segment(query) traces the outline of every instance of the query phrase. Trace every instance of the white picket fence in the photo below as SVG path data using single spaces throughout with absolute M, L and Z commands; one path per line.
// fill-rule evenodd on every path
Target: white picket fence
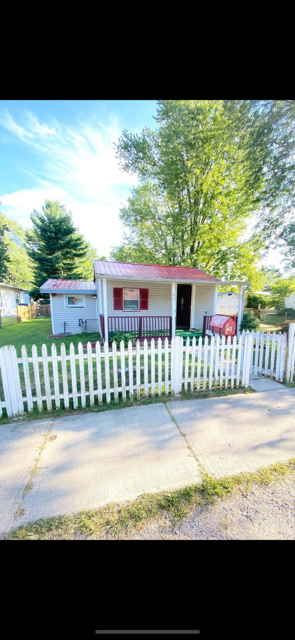
M 89 342 L 85 353 L 80 342 L 77 351 L 72 343 L 67 354 L 65 344 L 61 345 L 59 355 L 55 344 L 51 345 L 51 354 L 48 355 L 46 344 L 42 344 L 41 355 L 38 355 L 36 346 L 32 346 L 32 354 L 28 355 L 26 347 L 21 348 L 21 357 L 17 357 L 15 346 L 0 347 L 0 417 L 4 408 L 8 417 L 20 415 L 35 408 L 39 411 L 73 407 L 74 409 L 122 401 L 165 395 L 197 390 L 248 387 L 250 374 L 268 376 L 280 382 L 292 382 L 295 377 L 295 323 L 289 327 L 289 343 L 286 334 L 251 332 L 242 332 L 239 338 L 214 337 L 184 342 L 180 337 L 173 338 L 170 344 L 167 339 L 152 340 L 150 344 L 145 340 L 142 347 L 138 340 L 134 348 L 130 342 L 126 350 L 122 341 L 119 351 L 114 341 L 110 347 L 107 342 L 102 349 L 97 342 L 94 350 Z
M 286 370 L 286 383 L 291 383 L 295 382 L 295 323 L 291 323 L 289 326 L 288 349 L 287 363 Z
M 253 338 L 253 345 L 251 359 L 251 374 L 260 375 L 267 377 L 274 378 L 276 381 L 283 382 L 285 369 L 287 344 L 287 335 L 273 332 L 256 332 L 252 331 L 251 334 Z M 246 334 L 243 331 L 242 336 L 243 341 Z
M 108 404 L 112 401 L 117 402 L 121 399 L 126 403 L 127 395 L 129 401 L 146 397 L 165 394 L 177 394 L 184 390 L 223 388 L 249 385 L 253 348 L 253 338 L 251 334 L 247 334 L 239 340 L 216 336 L 210 339 L 206 337 L 203 344 L 202 337 L 197 343 L 194 337 L 191 346 L 188 338 L 186 345 L 180 337 L 173 338 L 170 345 L 167 339 L 151 340 L 150 344 L 145 340 L 143 346 L 137 341 L 136 347 L 132 347 L 131 340 L 126 350 L 122 341 L 119 351 L 114 341 L 110 348 L 107 342 L 102 349 L 97 342 L 94 350 L 88 342 L 86 354 L 79 342 L 77 353 L 72 343 L 67 354 L 65 344 L 61 345 L 60 354 L 57 353 L 56 344 L 52 344 L 51 355 L 48 355 L 46 344 L 42 344 L 41 357 L 37 352 L 36 346 L 32 346 L 32 353 L 30 357 L 24 345 L 21 350 L 21 357 L 17 357 L 15 346 L 5 346 L 0 349 L 0 417 L 4 407 L 8 416 L 22 415 L 26 411 L 30 412 L 37 407 L 38 412 L 72 406 L 75 410 L 80 407 Z

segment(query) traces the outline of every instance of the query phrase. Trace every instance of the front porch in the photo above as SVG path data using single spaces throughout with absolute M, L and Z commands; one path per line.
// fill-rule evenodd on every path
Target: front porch
M 150 342 L 152 338 L 156 339 L 159 338 L 163 339 L 167 337 L 170 341 L 172 337 L 172 316 L 109 316 L 107 319 L 107 330 L 108 341 L 111 342 L 115 332 L 118 331 L 125 334 L 130 334 L 136 339 L 142 340 L 146 339 Z M 100 313 L 100 319 L 101 331 L 103 339 L 106 340 L 105 316 Z

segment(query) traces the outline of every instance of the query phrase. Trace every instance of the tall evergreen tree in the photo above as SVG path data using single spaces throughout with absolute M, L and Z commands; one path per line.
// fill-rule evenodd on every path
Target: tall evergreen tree
M 57 201 L 51 201 L 46 199 L 41 214 L 34 210 L 31 215 L 31 219 L 33 224 L 33 228 L 27 232 L 27 245 L 29 256 L 33 261 L 35 266 L 34 279 L 35 288 L 32 292 L 32 295 L 38 295 L 40 286 L 49 278 L 64 279 L 84 279 L 83 267 L 83 263 L 86 259 L 89 251 L 89 247 L 81 234 L 79 234 L 73 223 L 71 212 L 66 210 L 66 206 Z

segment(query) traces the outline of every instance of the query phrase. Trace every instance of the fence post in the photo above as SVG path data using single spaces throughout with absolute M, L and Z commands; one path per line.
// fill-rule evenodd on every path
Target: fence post
M 242 378 L 244 381 L 244 387 L 248 388 L 249 384 L 249 381 L 252 362 L 253 344 L 253 334 L 248 333 L 245 337 L 245 346 L 244 348 L 245 352 L 243 364 L 243 374 Z
M 171 361 L 172 365 L 171 370 L 171 385 L 172 393 L 175 395 L 180 393 L 182 389 L 182 375 L 183 361 L 182 338 L 178 336 L 173 338 L 171 342 Z
M 1 348 L 0 351 L 0 362 L 3 386 L 5 401 L 7 416 L 10 417 L 20 415 L 24 413 L 24 408 L 19 374 L 16 350 L 12 344 Z
M 295 323 L 290 323 L 289 326 L 287 346 L 287 361 L 286 372 L 285 383 L 291 383 L 293 380 L 293 372 L 292 370 L 293 360 L 292 356 L 295 349 Z

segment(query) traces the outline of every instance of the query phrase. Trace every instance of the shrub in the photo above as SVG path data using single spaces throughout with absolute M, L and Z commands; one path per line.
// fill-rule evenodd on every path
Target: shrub
M 244 313 L 242 321 L 240 327 L 240 331 L 247 330 L 251 331 L 253 330 L 257 330 L 260 324 L 260 320 L 256 317 L 254 315 L 253 311 L 249 311 L 245 310 Z
M 123 340 L 124 344 L 124 347 L 127 348 L 129 340 L 131 340 L 133 346 L 134 344 L 135 346 L 135 340 L 134 336 L 130 333 L 123 333 L 118 330 L 116 330 L 110 340 L 111 344 L 114 340 L 116 342 L 117 348 L 120 348 L 121 341 Z

